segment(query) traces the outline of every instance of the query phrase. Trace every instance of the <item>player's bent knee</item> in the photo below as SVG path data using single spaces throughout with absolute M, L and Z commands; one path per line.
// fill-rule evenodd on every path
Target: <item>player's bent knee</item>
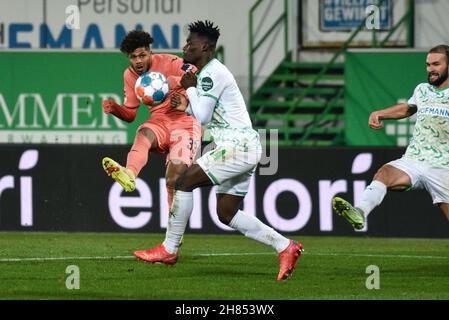
M 142 127 L 144 128 L 142 128 L 138 131 L 145 136 L 149 138 L 154 136 L 154 133 L 148 128 Z
M 219 206 L 217 206 L 217 214 L 220 222 L 228 226 L 234 217 L 237 211 L 237 210 L 232 209 L 228 208 L 223 208 Z
M 379 169 L 374 176 L 373 180 L 381 182 L 387 186 L 388 190 L 393 191 L 404 191 L 408 190 L 411 186 L 411 178 L 403 171 L 393 166 L 386 164 Z
M 375 180 L 381 182 L 386 185 L 389 190 L 396 186 L 395 179 L 396 178 L 392 177 L 390 170 L 389 171 L 388 167 L 382 166 L 376 173 L 373 178 L 373 180 Z
M 147 128 L 144 127 L 144 128 L 139 129 L 138 133 L 139 133 L 147 139 L 150 143 L 152 149 L 156 149 L 158 146 L 157 138 L 155 134 L 151 129 Z
M 189 180 L 186 174 L 181 174 L 173 183 L 175 190 L 179 190 L 185 192 L 189 192 L 193 191 L 193 186 L 189 184 Z
M 218 212 L 217 213 L 218 217 L 220 222 L 226 225 L 229 225 L 232 220 L 233 216 L 232 216 L 221 214 Z
M 387 180 L 388 178 L 388 174 L 386 169 L 384 168 L 386 167 L 381 167 L 375 174 L 373 180 L 376 180 L 381 182 L 385 184 L 389 183 L 388 182 Z
M 172 176 L 170 177 L 166 177 L 166 186 L 170 188 L 175 188 L 176 186 L 176 182 L 179 178 L 179 176 Z

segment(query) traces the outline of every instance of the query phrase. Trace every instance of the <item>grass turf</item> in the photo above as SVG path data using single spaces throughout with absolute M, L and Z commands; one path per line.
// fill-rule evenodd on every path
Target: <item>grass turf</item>
M 239 235 L 187 235 L 177 264 L 173 267 L 157 264 L 150 264 L 135 260 L 131 255 L 134 250 L 148 248 L 159 243 L 163 238 L 162 234 L 51 233 L 33 233 L 1 232 L 0 237 L 0 299 L 143 299 L 182 300 L 186 299 L 249 300 L 265 299 L 276 300 L 321 299 L 449 299 L 449 240 L 364 238 L 358 237 L 295 237 L 304 244 L 305 254 L 298 260 L 297 269 L 292 278 L 282 284 L 276 281 L 279 266 L 277 256 L 272 249 Z M 80 269 L 80 290 L 70 290 L 66 289 L 66 267 L 74 264 Z M 370 275 L 365 271 L 369 265 L 378 265 L 380 272 L 380 289 L 367 290 L 365 283 Z M 60 260 L 32 260 L 29 258 L 56 258 L 64 258 Z

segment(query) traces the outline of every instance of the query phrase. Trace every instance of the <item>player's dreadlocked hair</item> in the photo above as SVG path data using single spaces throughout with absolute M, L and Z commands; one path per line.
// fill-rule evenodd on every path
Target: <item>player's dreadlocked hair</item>
M 149 48 L 151 43 L 153 43 L 153 39 L 150 34 L 144 31 L 132 30 L 127 34 L 121 43 L 120 47 L 120 51 L 124 53 L 129 55 L 131 53 L 136 49 L 142 47 Z
M 213 25 L 215 24 L 214 23 L 210 21 L 206 20 L 204 21 L 197 21 L 190 24 L 188 26 L 189 31 L 193 33 L 197 33 L 199 36 L 207 38 L 214 49 L 215 47 L 218 39 L 220 35 L 220 31 L 218 27 Z
M 445 54 L 447 63 L 449 63 L 449 46 L 447 45 L 438 45 L 430 49 L 428 53 L 436 53 Z

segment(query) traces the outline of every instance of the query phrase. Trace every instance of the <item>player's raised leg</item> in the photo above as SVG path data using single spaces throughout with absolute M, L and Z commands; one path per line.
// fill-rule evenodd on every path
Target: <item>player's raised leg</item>
M 157 145 L 157 138 L 155 134 L 151 129 L 143 127 L 143 128 L 138 129 L 132 148 L 128 154 L 126 167 L 121 166 L 119 163 L 108 157 L 105 157 L 102 162 L 105 172 L 116 181 L 128 192 L 134 191 L 135 189 L 136 178 L 148 161 L 148 154 L 151 149 L 156 149 Z
M 345 218 L 354 228 L 358 230 L 363 229 L 365 222 L 365 217 L 363 212 L 359 209 L 352 206 L 349 202 L 342 198 L 338 197 L 334 197 L 332 200 L 332 206 L 336 213 L 341 216 Z
M 132 147 L 128 154 L 126 167 L 134 172 L 136 176 L 138 176 L 143 167 L 147 164 L 149 156 L 149 152 L 152 150 L 156 150 L 158 146 L 158 136 L 155 132 L 155 129 L 151 129 L 144 126 L 150 126 L 150 121 L 146 121 L 138 130 Z
M 407 190 L 411 185 L 411 179 L 407 172 L 406 164 L 403 160 L 399 159 L 386 164 L 379 169 L 376 173 L 371 184 L 367 186 L 362 195 L 362 198 L 359 205 L 355 207 L 345 200 L 339 197 L 334 197 L 332 203 L 334 210 L 340 215 L 347 219 L 350 224 L 356 229 L 362 229 L 365 223 L 365 219 L 375 207 L 377 207 L 383 200 L 388 190 L 399 191 Z
M 105 157 L 102 161 L 102 165 L 107 174 L 110 176 L 122 186 L 126 192 L 131 192 L 135 190 L 135 173 L 131 170 L 122 166 L 118 163 L 109 157 Z

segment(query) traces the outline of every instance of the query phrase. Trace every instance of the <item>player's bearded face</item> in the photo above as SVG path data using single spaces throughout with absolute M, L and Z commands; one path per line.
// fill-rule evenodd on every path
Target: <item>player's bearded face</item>
M 145 72 L 150 68 L 151 64 L 151 51 L 147 48 L 138 48 L 133 51 L 133 52 L 129 54 L 129 60 L 132 67 L 136 73 L 140 75 L 141 74 Z
M 429 72 L 428 75 L 428 83 L 430 84 L 438 87 L 439 86 L 448 79 L 448 71 L 446 67 L 445 70 L 440 74 L 436 72 Z
M 437 87 L 444 83 L 448 78 L 448 63 L 446 59 L 445 55 L 436 53 L 437 54 L 429 54 L 427 61 L 428 83 Z

